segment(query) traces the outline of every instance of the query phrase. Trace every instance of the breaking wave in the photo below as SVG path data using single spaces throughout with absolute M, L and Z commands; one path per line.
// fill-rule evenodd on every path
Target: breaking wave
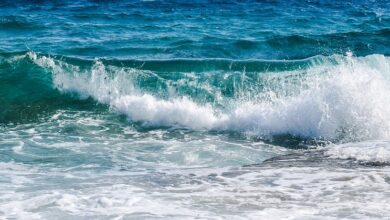
M 81 98 L 91 97 L 100 103 L 109 105 L 113 110 L 126 115 L 131 121 L 140 122 L 147 126 L 175 126 L 196 129 L 235 131 L 257 136 L 281 135 L 285 134 L 307 138 L 346 142 L 390 137 L 390 104 L 390 88 L 389 84 L 390 72 L 390 58 L 380 55 L 374 55 L 359 57 L 336 55 L 329 57 L 317 57 L 310 60 L 308 67 L 282 71 L 229 71 L 216 69 L 212 71 L 198 73 L 194 72 L 168 73 L 105 64 L 102 60 L 93 61 L 90 66 L 84 67 L 68 63 L 52 57 L 29 52 L 25 55 L 36 64 L 52 73 L 54 87 L 64 93 L 75 93 Z

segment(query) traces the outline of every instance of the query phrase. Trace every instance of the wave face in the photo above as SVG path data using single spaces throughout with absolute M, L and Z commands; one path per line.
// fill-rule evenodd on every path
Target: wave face
M 171 0 L 135 0 L 113 1 L 77 0 L 50 1 L 0 0 L 0 216 L 7 219 L 251 219 L 388 219 L 390 215 L 390 39 L 390 1 L 377 0 L 341 1 L 322 0 L 234 1 L 206 0 L 185 1 Z

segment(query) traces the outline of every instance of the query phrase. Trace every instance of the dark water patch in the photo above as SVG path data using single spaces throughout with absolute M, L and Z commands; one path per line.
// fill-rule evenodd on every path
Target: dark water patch
M 351 169 L 364 168 L 377 167 L 390 166 L 390 163 L 383 162 L 379 162 L 359 161 L 351 159 L 339 159 L 330 157 L 325 154 L 325 150 L 319 149 L 312 150 L 300 150 L 296 152 L 284 155 L 275 156 L 262 162 L 263 163 L 246 165 L 244 167 L 252 168 L 259 167 L 316 167 L 333 168 L 331 167 Z
M 263 138 L 259 137 L 255 137 L 254 140 L 259 141 L 261 141 L 267 144 L 278 146 L 281 146 L 290 149 L 307 149 L 315 147 L 325 146 L 328 142 L 321 140 L 312 139 L 308 138 L 301 137 L 288 134 L 282 134 L 278 135 L 274 135 L 267 137 Z
M 390 37 L 390 28 L 386 28 L 382 29 L 378 31 L 377 30 L 377 35 L 385 37 Z
M 195 43 L 197 41 L 195 41 L 188 39 L 184 39 L 182 40 L 178 40 L 169 44 L 171 46 L 177 47 L 178 46 L 191 45 Z
M 252 50 L 257 48 L 258 44 L 256 41 L 251 40 L 247 40 L 241 39 L 243 40 L 238 40 L 234 42 L 234 45 L 238 48 L 247 50 L 250 49 Z

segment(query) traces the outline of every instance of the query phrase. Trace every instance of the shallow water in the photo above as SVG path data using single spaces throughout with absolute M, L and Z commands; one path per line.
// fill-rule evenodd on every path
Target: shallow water
M 310 219 L 386 219 L 390 214 L 390 103 L 390 7 L 387 1 L 345 1 L 339 4 L 328 1 L 303 2 L 299 1 L 233 2 L 198 1 L 193 3 L 149 1 L 127 1 L 123 3 L 84 1 L 55 3 L 47 1 L 37 2 L 3 1 L 0 5 L 0 216 L 9 219 Z

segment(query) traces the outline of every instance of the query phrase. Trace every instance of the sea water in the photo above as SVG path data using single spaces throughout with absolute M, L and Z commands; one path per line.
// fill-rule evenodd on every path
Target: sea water
M 5 1 L 0 2 L 0 218 L 11 219 L 389 219 L 390 212 L 390 1 L 209 1 L 96 1 L 88 0 L 66 1 Z

